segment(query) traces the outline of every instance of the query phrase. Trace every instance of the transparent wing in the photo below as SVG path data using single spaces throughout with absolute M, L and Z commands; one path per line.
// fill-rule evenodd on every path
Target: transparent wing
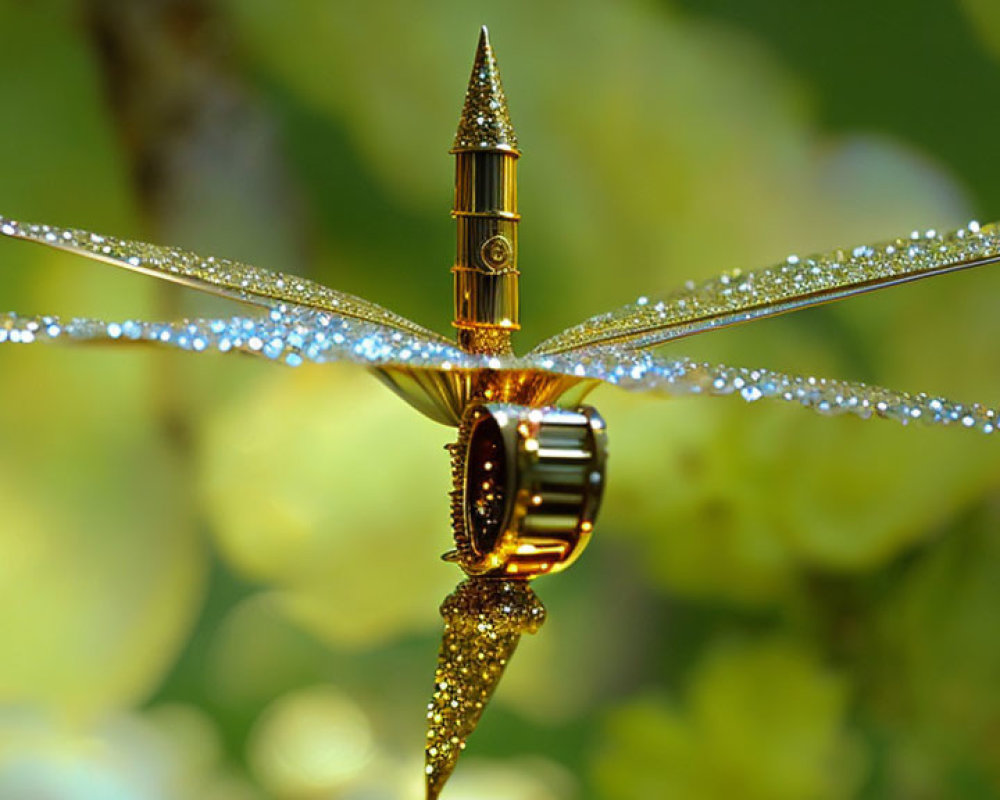
M 582 380 L 598 380 L 633 391 L 654 392 L 675 396 L 694 395 L 719 396 L 736 395 L 749 402 L 770 398 L 797 404 L 829 416 L 850 414 L 863 418 L 880 417 L 894 420 L 905 425 L 913 423 L 968 428 L 994 434 L 997 424 L 997 410 L 980 404 L 965 404 L 938 397 L 890 390 L 862 383 L 788 374 L 766 369 L 753 369 L 700 363 L 687 359 L 666 360 L 657 358 L 646 352 L 615 347 L 604 347 L 571 354 L 521 359 L 522 369 L 539 369 L 577 377 Z
M 807 257 L 789 256 L 782 264 L 752 272 L 733 271 L 697 285 L 692 284 L 661 298 L 642 298 L 617 310 L 591 318 L 541 343 L 531 351 L 532 355 L 564 353 L 597 345 L 618 344 L 634 348 L 653 347 L 672 340 L 718 328 L 792 311 L 915 280 L 997 262 L 1000 258 L 1000 229 L 994 224 L 983 226 L 973 222 L 964 228 L 941 235 L 933 230 L 884 243 Z
M 283 302 L 328 312 L 411 333 L 446 345 L 449 340 L 367 300 L 335 290 L 296 276 L 274 272 L 222 258 L 204 257 L 185 250 L 124 240 L 80 230 L 19 222 L 0 216 L 0 233 L 67 251 L 127 269 L 246 303 L 270 307 Z
M 318 363 L 350 361 L 368 366 L 405 366 L 410 368 L 445 369 L 464 365 L 465 355 L 455 347 L 431 339 L 362 320 L 295 307 L 277 306 L 265 316 L 237 316 L 225 319 L 201 319 L 172 322 L 133 321 L 107 322 L 91 319 L 75 319 L 64 321 L 52 316 L 29 317 L 12 314 L 0 314 L 0 343 L 19 344 L 39 343 L 149 345 L 199 352 L 243 352 L 296 366 L 308 361 Z

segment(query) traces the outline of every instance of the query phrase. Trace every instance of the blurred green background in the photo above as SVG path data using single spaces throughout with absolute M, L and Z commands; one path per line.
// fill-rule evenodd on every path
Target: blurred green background
M 690 278 L 967 220 L 1000 218 L 1000 7 L 992 0 L 646 0 L 481 3 L 299 0 L 0 0 L 0 208 L 7 215 L 176 244 L 308 275 L 447 332 L 450 316 L 452 140 L 480 23 L 490 24 L 521 145 L 523 349 L 581 318 Z M 366 375 L 348 367 L 284 369 L 243 359 L 152 352 L 3 348 L 0 358 L 0 800 L 414 800 L 420 796 L 423 719 L 440 629 L 436 606 L 460 576 L 436 557 L 448 547 L 446 429 L 420 418 Z M 693 398 L 668 402 L 600 390 L 591 397 L 609 422 L 612 452 L 607 500 L 592 548 L 569 574 L 537 583 L 551 618 L 521 649 L 444 797 L 450 800 L 636 800 L 650 798 L 1000 798 L 1000 453 L 994 440 L 966 433 L 815 416 L 795 408 Z M 992 403 L 1000 391 L 1000 278 L 983 270 L 679 343 L 667 352 L 883 384 Z M 0 242 L 2 310 L 125 318 L 234 312 L 223 303 L 38 248 Z

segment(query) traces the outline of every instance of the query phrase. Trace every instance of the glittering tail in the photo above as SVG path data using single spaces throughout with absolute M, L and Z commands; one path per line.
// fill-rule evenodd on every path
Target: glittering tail
M 543 605 L 525 580 L 509 580 L 501 578 L 473 577 L 461 583 L 442 605 L 441 611 L 445 624 L 435 677 L 434 693 L 428 708 L 428 729 L 425 761 L 427 800 L 436 800 L 453 770 L 469 736 L 475 728 L 524 632 L 535 633 L 544 621 L 546 613 Z

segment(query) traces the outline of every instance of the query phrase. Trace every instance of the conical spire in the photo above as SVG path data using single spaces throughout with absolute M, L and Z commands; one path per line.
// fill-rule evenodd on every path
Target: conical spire
M 474 63 L 463 110 L 452 151 L 477 150 L 518 151 L 517 139 L 511 121 L 494 52 L 490 43 L 487 28 L 482 26 Z
M 525 580 L 516 581 L 492 578 L 470 578 L 461 584 L 440 608 L 446 624 L 440 650 L 433 694 L 429 707 L 425 767 L 427 800 L 437 800 L 461 753 L 468 737 L 474 730 L 523 634 L 537 632 L 545 618 L 545 609 Z

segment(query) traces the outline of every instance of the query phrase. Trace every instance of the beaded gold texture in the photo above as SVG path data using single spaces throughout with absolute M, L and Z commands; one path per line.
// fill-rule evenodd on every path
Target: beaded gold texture
M 465 581 L 446 599 L 441 608 L 445 628 L 439 655 L 432 698 L 427 711 L 426 776 L 428 800 L 437 798 L 466 744 L 467 738 L 474 730 L 523 634 L 537 632 L 545 620 L 545 609 L 526 581 L 490 579 L 473 577 Z

